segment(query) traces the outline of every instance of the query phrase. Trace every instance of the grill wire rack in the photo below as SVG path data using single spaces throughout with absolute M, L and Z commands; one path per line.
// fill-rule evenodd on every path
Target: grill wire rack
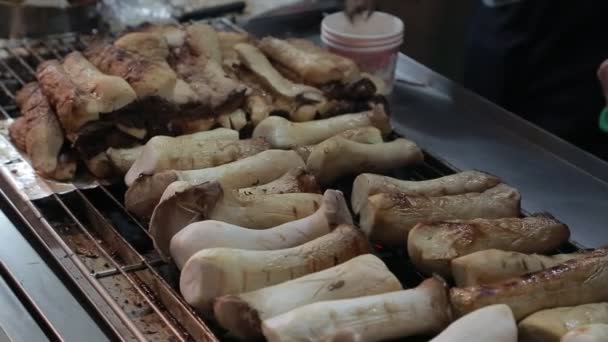
M 17 169 L 10 170 L 9 164 L 27 163 L 23 160 L 11 160 L 4 163 L 0 180 L 0 194 L 36 238 L 45 253 L 52 256 L 51 260 L 63 279 L 71 284 L 80 300 L 97 319 L 112 339 L 127 341 L 209 341 L 230 340 L 210 319 L 203 318 L 189 307 L 178 292 L 178 271 L 174 265 L 163 262 L 155 251 L 145 223 L 139 221 L 126 210 L 122 203 L 126 187 L 121 184 L 103 184 L 99 182 L 93 187 L 84 187 L 74 184 L 72 191 L 61 193 L 52 192 L 46 197 L 30 199 L 16 177 Z M 10 121 L 20 115 L 14 101 L 16 91 L 35 78 L 36 66 L 44 60 L 61 57 L 72 51 L 86 49 L 88 37 L 70 33 L 47 37 L 42 40 L 18 40 L 0 46 L 0 115 L 6 127 Z M 407 259 L 406 251 L 377 247 L 378 254 L 407 288 L 415 287 L 424 278 Z M 423 164 L 395 171 L 388 175 L 407 180 L 426 180 L 451 174 L 458 171 L 427 153 Z M 332 187 L 344 192 L 349 200 L 353 177 L 345 177 Z M 220 30 L 238 30 L 228 20 L 217 20 L 212 23 Z M 573 245 L 567 245 L 559 252 L 569 252 L 578 249 Z M 406 338 L 402 341 L 427 341 L 428 337 Z M 61 340 L 56 331 L 48 333 Z

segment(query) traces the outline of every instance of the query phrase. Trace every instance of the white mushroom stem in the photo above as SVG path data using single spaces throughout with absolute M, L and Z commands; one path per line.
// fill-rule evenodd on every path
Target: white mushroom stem
M 365 341 L 370 342 L 387 340 L 416 335 L 431 334 L 441 331 L 450 321 L 450 311 L 446 285 L 441 281 L 435 278 L 426 280 L 415 289 L 406 290 L 377 295 L 348 299 L 320 302 L 304 306 L 264 321 L 262 325 L 263 334 L 269 342 L 288 341 Z
M 262 139 L 251 139 L 247 140 L 215 140 L 201 141 L 194 143 L 186 143 L 175 146 L 164 143 L 162 145 L 155 141 L 152 145 L 147 144 L 139 157 L 125 176 L 125 181 L 132 185 L 135 180 L 142 175 L 151 175 L 169 170 L 188 170 L 208 168 L 226 164 L 241 159 L 255 155 L 266 150 L 271 146 Z
M 502 304 L 498 304 L 479 309 L 462 317 L 454 322 L 439 335 L 430 342 L 469 342 L 473 341 L 502 342 L 518 342 L 518 333 L 517 326 L 510 308 L 506 305 Z
M 289 171 L 279 178 L 266 184 L 250 187 L 238 189 L 239 195 L 244 196 L 243 198 L 263 195 L 292 193 L 321 193 L 320 188 L 314 176 L 306 171 L 305 168 L 299 167 Z
M 319 94 L 322 92 L 319 89 L 301 84 L 296 84 L 282 76 L 272 65 L 263 53 L 256 47 L 250 44 L 244 43 L 238 43 L 234 47 L 244 65 L 248 68 L 276 92 L 282 96 L 289 98 L 294 98 L 300 95 L 308 93 L 315 93 Z
M 566 254 L 560 254 L 551 256 L 547 256 L 536 254 L 527 254 L 515 252 L 511 252 L 494 249 L 488 249 L 459 257 L 451 261 L 451 268 L 453 277 L 457 286 L 464 287 L 482 284 L 487 284 L 502 280 L 520 276 L 529 273 L 535 272 L 556 266 L 564 262 L 585 255 L 580 253 Z
M 240 156 L 247 156 L 263 151 L 259 148 L 267 148 L 263 141 L 247 143 L 238 145 L 239 133 L 229 129 L 219 128 L 214 130 L 175 137 L 163 136 L 155 136 L 148 141 L 134 163 L 125 176 L 125 182 L 129 187 L 141 175 L 148 175 L 167 170 L 185 170 L 198 169 L 220 165 L 233 161 Z
M 212 303 L 214 299 L 227 294 L 235 294 L 252 291 L 280 283 L 329 268 L 363 254 L 369 253 L 370 247 L 364 235 L 358 229 L 343 225 L 336 228 L 333 232 L 297 247 L 286 249 L 270 251 L 258 251 L 224 248 L 215 248 L 202 250 L 191 257 L 183 268 L 180 278 L 180 290 L 185 300 L 191 305 L 198 309 L 209 312 L 212 308 Z
M 298 220 L 285 223 L 270 229 L 258 230 L 245 228 L 224 222 L 209 220 L 190 224 L 173 236 L 170 245 L 170 253 L 177 266 L 181 269 L 188 259 L 197 252 L 204 249 L 218 247 L 234 248 L 252 250 L 270 250 L 283 249 L 297 246 L 329 233 L 337 224 L 352 224 L 353 222 L 342 192 L 334 190 L 327 190 L 323 196 L 322 204 L 317 211 L 311 215 Z
M 456 195 L 471 192 L 482 192 L 499 184 L 500 180 L 496 177 L 486 173 L 477 171 L 465 171 L 435 179 L 420 181 L 405 181 L 385 176 L 366 173 L 358 176 L 354 181 L 351 199 L 352 208 L 355 213 L 359 213 L 362 207 L 370 196 L 381 193 L 400 193 L 410 196 L 427 196 L 431 197 L 451 195 Z
M 337 134 L 337 135 L 346 139 L 361 143 L 373 144 L 382 143 L 383 139 L 381 131 L 377 128 L 372 126 L 363 127 L 347 130 Z M 309 157 L 313 150 L 317 145 L 309 145 L 305 146 L 300 146 L 293 149 L 301 156 L 304 161 L 307 161 Z
M 608 341 L 608 324 L 590 324 L 575 329 L 569 332 L 564 336 L 562 337 L 561 342 L 604 342 Z
M 389 119 L 384 110 L 383 106 L 377 105 L 370 111 L 352 114 L 346 114 L 326 119 L 305 122 L 295 123 L 281 117 L 275 116 L 268 117 L 257 125 L 253 133 L 253 137 L 261 137 L 266 139 L 270 143 L 273 148 L 281 148 L 285 149 L 300 146 L 311 145 L 319 143 L 341 132 L 351 129 L 362 127 L 373 126 L 379 129 L 385 135 L 391 132 Z
M 239 197 L 229 191 L 224 192 L 220 184 L 216 182 L 206 183 L 193 187 L 183 182 L 175 182 L 168 187 L 159 204 L 155 209 L 150 222 L 150 233 L 158 250 L 162 257 L 168 258 L 170 242 L 174 235 L 191 223 L 207 219 L 220 221 L 252 229 L 264 229 L 273 227 L 311 215 L 321 206 L 322 196 L 318 194 L 302 193 L 294 193 Z
M 525 342 L 559 342 L 562 337 L 569 331 L 581 326 L 591 324 L 608 324 L 608 303 L 595 303 L 570 307 L 563 307 L 539 311 L 532 314 L 521 321 L 518 326 L 521 340 Z
M 128 210 L 143 218 L 149 218 L 163 193 L 170 184 L 176 181 L 184 181 L 194 185 L 212 181 L 220 181 L 229 188 L 243 188 L 270 182 L 280 177 L 293 168 L 304 167 L 304 163 L 297 153 L 293 151 L 267 150 L 256 155 L 216 167 L 198 170 L 176 171 L 167 171 L 148 176 L 139 177 L 128 190 L 125 195 L 125 204 Z
M 108 148 L 106 151 L 107 158 L 108 158 L 115 169 L 122 175 L 126 174 L 135 162 L 140 155 L 143 149 L 143 145 L 130 148 Z
M 458 195 L 435 197 L 420 197 L 403 195 L 399 193 L 389 194 L 383 193 L 370 196 L 360 212 L 360 226 L 372 240 L 389 245 L 405 245 L 407 240 L 407 234 L 418 222 L 428 222 L 459 219 L 490 218 L 515 217 L 520 216 L 520 194 L 516 190 L 504 184 L 500 184 L 481 193 L 469 193 Z
M 222 296 L 215 301 L 214 308 L 214 314 L 219 323 L 233 335 L 243 340 L 249 340 L 262 337 L 261 326 L 261 321 L 276 316 L 305 305 L 323 301 L 354 298 L 402 290 L 401 284 L 380 259 L 370 253 L 352 259 L 337 266 L 283 283 L 251 292 L 235 295 Z
M 424 157 L 419 147 L 413 142 L 400 138 L 388 143 L 370 144 L 360 143 L 337 136 L 321 143 L 315 147 L 307 160 L 306 169 L 312 173 L 321 184 L 330 184 L 340 177 L 345 175 L 366 172 L 383 172 L 422 162 Z

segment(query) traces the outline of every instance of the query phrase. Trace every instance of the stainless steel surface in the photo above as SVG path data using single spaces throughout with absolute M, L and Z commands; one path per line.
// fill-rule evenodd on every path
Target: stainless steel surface
M 41 341 L 47 341 L 49 340 L 22 304 L 19 299 L 4 280 L 0 277 L 0 306 L 3 310 L 0 310 L 0 342 L 13 341 L 30 341 L 34 342 Z
M 530 212 L 548 211 L 571 227 L 573 240 L 587 247 L 598 247 L 608 244 L 608 163 L 593 156 L 508 112 L 441 76 L 404 55 L 400 55 L 397 70 L 397 78 L 408 82 L 398 82 L 391 99 L 395 130 L 412 139 L 428 151 L 439 156 L 459 169 L 478 169 L 493 173 L 520 190 L 523 200 L 523 208 Z
M 79 340 L 83 336 L 87 336 L 89 341 L 107 341 L 107 337 L 100 329 L 95 321 L 84 309 L 81 303 L 72 295 L 45 261 L 14 226 L 23 222 L 11 222 L 3 212 L 9 210 L 3 206 L 0 215 L 0 258 L 32 300 L 45 315 L 61 336 L 69 341 Z M 0 324 L 13 341 L 39 341 L 47 338 L 20 301 L 12 292 L 3 279 L 0 296 L 4 303 L 0 304 Z
M 96 1 L 92 1 L 79 5 L 70 6 L 66 8 L 35 6 L 26 6 L 0 0 L 0 38 L 38 37 L 56 33 L 75 32 L 88 32 L 99 26 L 98 17 L 96 10 Z
M 21 284 L 17 278 L 4 262 L 0 259 L 0 276 L 5 285 L 7 285 L 25 308 L 29 314 L 43 331 L 46 336 L 52 341 L 64 341 L 64 339 L 59 332 L 53 325 L 53 324 Z

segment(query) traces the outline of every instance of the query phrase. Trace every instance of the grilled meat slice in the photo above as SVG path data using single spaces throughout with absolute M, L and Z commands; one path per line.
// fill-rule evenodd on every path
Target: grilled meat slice
M 9 133 L 11 138 L 19 148 L 26 152 L 35 170 L 44 176 L 58 180 L 67 180 L 73 178 L 76 168 L 76 162 L 67 156 L 61 156 L 61 152 L 64 142 L 64 136 L 63 131 L 54 111 L 36 83 L 30 83 L 17 93 L 17 103 L 20 107 L 22 116 L 15 121 L 9 128 Z
M 454 312 L 459 316 L 463 315 L 485 306 L 501 303 L 509 305 L 517 321 L 535 312 L 546 309 L 608 301 L 608 249 L 598 249 L 583 257 L 568 261 L 556 267 L 495 283 L 464 288 L 452 288 L 451 293 L 451 301 Z
M 359 75 L 359 71 L 355 63 L 350 59 L 333 54 L 315 45 L 311 41 L 300 39 L 295 39 L 283 40 L 270 37 L 266 37 L 260 41 L 259 47 L 267 56 L 299 75 L 306 83 L 319 85 L 335 81 L 346 83 Z

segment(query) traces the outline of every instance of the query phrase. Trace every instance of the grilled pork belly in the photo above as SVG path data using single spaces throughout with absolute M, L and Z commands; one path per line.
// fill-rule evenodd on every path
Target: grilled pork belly
M 568 227 L 550 216 L 541 214 L 523 218 L 478 219 L 425 223 L 419 224 L 409 232 L 407 243 L 409 256 L 416 267 L 430 274 L 435 272 L 445 277 L 450 277 L 451 273 L 450 263 L 453 259 L 479 251 L 493 248 L 524 253 L 547 253 L 555 250 L 568 241 L 570 234 Z
M 308 40 L 298 39 L 284 40 L 268 37 L 261 40 L 259 44 L 260 49 L 270 58 L 276 61 L 294 72 L 302 78 L 306 83 L 319 85 L 334 81 L 340 81 L 346 83 L 350 80 L 358 76 L 359 72 L 355 63 L 351 60 L 331 53 L 318 47 Z
M 400 193 L 382 193 L 370 196 L 360 211 L 360 226 L 372 240 L 390 245 L 405 245 L 409 231 L 420 222 L 429 222 L 462 219 L 516 217 L 520 216 L 520 195 L 517 190 L 504 184 L 500 184 L 480 193 L 474 192 L 456 195 L 435 197 L 415 196 L 410 196 Z
M 76 168 L 76 164 L 74 160 L 65 156 L 61 156 L 61 150 L 64 143 L 64 134 L 56 115 L 37 83 L 29 83 L 16 94 L 16 101 L 21 111 L 21 116 L 9 128 L 10 137 L 17 147 L 26 152 L 35 170 L 46 177 L 58 180 L 68 180 L 73 178 Z
M 608 267 L 608 249 L 598 249 L 583 257 L 568 261 L 556 267 L 495 283 L 464 288 L 452 288 L 451 293 L 451 301 L 454 312 L 459 316 L 463 315 L 485 306 L 501 303 L 509 305 L 518 321 L 537 311 L 559 307 L 573 306 L 606 301 L 608 300 Z

